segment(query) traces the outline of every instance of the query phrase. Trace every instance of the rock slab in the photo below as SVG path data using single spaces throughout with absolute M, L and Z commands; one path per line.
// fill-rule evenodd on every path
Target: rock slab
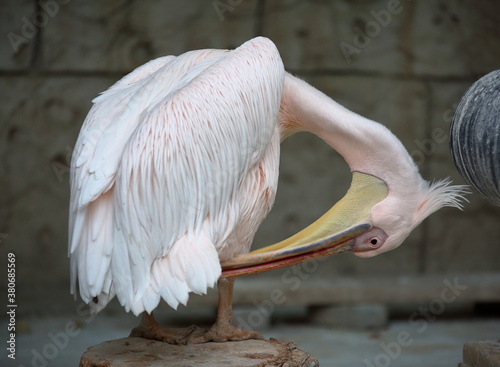
M 252 340 L 217 343 L 210 343 L 190 345 L 172 345 L 162 342 L 132 337 L 103 342 L 90 348 L 81 356 L 80 367 L 126 367 L 130 366 L 151 367 L 171 366 L 182 367 L 201 365 L 207 367 L 225 366 L 230 367 L 272 367 L 276 366 L 285 367 L 319 367 L 318 359 L 301 349 L 294 343 L 285 343 L 273 338 L 266 341 Z
M 489 341 L 477 341 L 469 342 L 464 345 L 463 354 L 463 358 L 464 362 L 459 367 L 495 367 L 500 366 L 500 340 L 491 340 Z

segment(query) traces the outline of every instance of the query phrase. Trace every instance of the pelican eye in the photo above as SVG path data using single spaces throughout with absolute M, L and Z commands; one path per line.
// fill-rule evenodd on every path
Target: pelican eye
M 388 237 L 386 233 L 378 227 L 374 227 L 369 231 L 357 237 L 355 240 L 353 252 L 360 254 L 364 252 L 370 253 L 382 247 Z

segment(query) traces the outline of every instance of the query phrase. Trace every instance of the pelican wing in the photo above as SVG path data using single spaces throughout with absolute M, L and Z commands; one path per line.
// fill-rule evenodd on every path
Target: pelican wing
M 237 202 L 231 199 L 250 171 L 262 158 L 271 139 L 277 132 L 276 120 L 283 86 L 284 68 L 275 46 L 267 39 L 257 38 L 232 51 L 204 50 L 189 52 L 178 57 L 169 56 L 152 61 L 128 75 L 96 99 L 79 136 L 72 161 L 70 220 L 70 245 L 73 291 L 78 277 L 80 293 L 85 302 L 98 301 L 94 307 L 99 310 L 116 294 L 121 303 L 136 314 L 154 309 L 161 297 L 173 307 L 186 302 L 189 292 L 204 293 L 208 286 L 213 286 L 221 272 L 215 244 L 225 236 L 237 222 Z

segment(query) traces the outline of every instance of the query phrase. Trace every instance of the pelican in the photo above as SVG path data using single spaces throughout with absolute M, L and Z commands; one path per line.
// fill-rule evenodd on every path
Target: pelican
M 79 134 L 71 162 L 69 230 L 69 248 L 72 294 L 79 294 L 95 313 L 102 310 L 115 295 L 126 310 L 142 316 L 141 323 L 130 334 L 177 344 L 261 338 L 255 331 L 238 329 L 231 325 L 231 302 L 234 276 L 286 265 L 301 258 L 344 251 L 353 251 L 357 256 L 370 257 L 398 247 L 414 228 L 433 212 L 445 206 L 461 207 L 463 188 L 445 180 L 431 184 L 424 180 L 403 145 L 386 127 L 348 110 L 305 82 L 286 72 L 276 46 L 267 38 L 257 37 L 232 50 L 195 50 L 176 56 L 161 57 L 138 67 L 96 98 Z M 345 197 L 315 223 L 288 239 L 264 249 L 248 253 L 257 229 L 272 207 L 277 189 L 280 142 L 298 131 L 308 131 L 317 135 L 343 156 L 352 170 L 352 184 Z M 194 327 L 179 329 L 160 328 L 152 313 L 162 299 L 173 308 L 186 303 L 191 292 L 201 294 L 218 284 L 219 308 L 215 324 L 207 331 Z

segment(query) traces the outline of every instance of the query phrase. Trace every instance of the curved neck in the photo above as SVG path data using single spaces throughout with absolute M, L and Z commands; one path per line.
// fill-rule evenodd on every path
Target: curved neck
M 298 131 L 309 131 L 317 135 L 343 156 L 349 165 L 352 171 L 358 171 L 377 176 L 382 172 L 395 171 L 400 174 L 404 172 L 418 172 L 411 158 L 402 144 L 385 126 L 363 117 L 347 109 L 305 82 L 287 73 L 285 80 L 283 97 L 281 106 L 280 123 L 283 139 Z

